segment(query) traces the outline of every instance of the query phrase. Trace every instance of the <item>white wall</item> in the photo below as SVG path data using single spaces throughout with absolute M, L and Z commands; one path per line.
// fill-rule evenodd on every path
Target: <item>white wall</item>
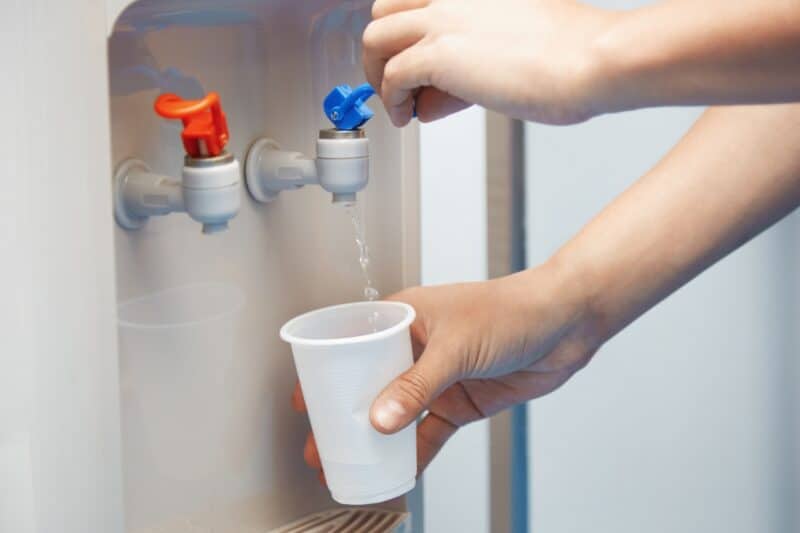
M 473 108 L 446 119 L 421 126 L 422 280 L 426 285 L 487 279 L 485 146 L 485 111 Z M 482 421 L 463 428 L 449 441 L 427 470 L 424 477 L 424 526 L 427 533 L 457 531 L 464 533 L 483 533 L 489 531 L 489 422 Z
M 0 175 L 5 183 L 0 203 L 0 433 L 0 533 L 119 533 L 123 530 L 119 430 L 119 396 L 116 349 L 109 168 L 108 107 L 105 42 L 105 9 L 102 0 L 68 3 L 33 0 L 14 0 L 1 4 L 0 61 L 7 76 L 0 88 L 7 126 L 0 134 Z
M 796 465 L 798 412 L 798 354 L 797 259 L 800 218 L 797 213 L 705 273 L 608 343 L 589 366 L 558 392 L 532 403 L 530 414 L 532 528 L 537 533 L 585 531 L 624 533 L 655 532 L 789 532 L 798 530 Z M 527 195 L 527 245 L 531 264 L 544 260 L 596 212 L 659 159 L 698 116 L 699 109 L 676 109 L 639 112 L 602 118 L 571 128 L 527 127 L 528 190 Z

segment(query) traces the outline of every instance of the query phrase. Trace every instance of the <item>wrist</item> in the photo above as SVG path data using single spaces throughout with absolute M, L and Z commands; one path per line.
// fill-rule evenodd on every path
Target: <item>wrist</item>
M 588 278 L 583 276 L 576 264 L 557 254 L 541 265 L 499 280 L 504 286 L 508 307 L 514 309 L 513 315 L 520 317 L 519 326 L 530 329 L 532 325 L 538 333 L 549 331 L 554 341 L 581 347 L 580 351 L 589 354 L 595 352 L 607 339 L 600 315 L 596 314 L 592 297 L 593 291 Z
M 619 12 L 610 17 L 599 33 L 587 43 L 586 59 L 589 75 L 588 105 L 594 116 L 598 115 L 635 109 L 652 105 L 658 105 L 659 100 L 647 86 L 647 72 L 657 71 L 658 57 L 651 57 L 650 48 L 643 45 L 641 32 L 638 22 L 638 10 L 633 11 Z
M 592 273 L 587 263 L 580 261 L 578 257 L 573 257 L 566 251 L 560 251 L 548 259 L 542 266 L 551 282 L 552 292 L 551 296 L 565 306 L 567 317 L 566 322 L 569 326 L 570 336 L 584 345 L 587 350 L 594 351 L 598 349 L 614 334 L 602 310 L 596 305 L 598 290 L 597 276 Z

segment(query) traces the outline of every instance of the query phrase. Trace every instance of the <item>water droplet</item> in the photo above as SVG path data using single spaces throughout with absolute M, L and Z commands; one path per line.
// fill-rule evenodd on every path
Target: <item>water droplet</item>
M 371 314 L 368 318 L 368 322 L 371 328 L 373 333 L 378 331 L 378 321 L 380 317 L 379 313 L 376 311 Z
M 371 286 L 367 286 L 364 290 L 364 298 L 370 301 L 374 301 L 380 298 L 380 295 L 378 290 Z

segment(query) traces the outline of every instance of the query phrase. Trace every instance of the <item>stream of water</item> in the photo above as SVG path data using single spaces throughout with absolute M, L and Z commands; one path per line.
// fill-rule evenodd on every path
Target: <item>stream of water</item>
M 355 234 L 355 241 L 357 246 L 359 257 L 359 263 L 363 276 L 365 285 L 363 291 L 363 296 L 365 300 L 372 301 L 379 299 L 380 295 L 379 291 L 374 287 L 369 270 L 370 264 L 369 249 L 366 241 L 365 232 L 365 228 L 359 212 L 356 203 L 346 205 L 345 209 L 351 219 Z

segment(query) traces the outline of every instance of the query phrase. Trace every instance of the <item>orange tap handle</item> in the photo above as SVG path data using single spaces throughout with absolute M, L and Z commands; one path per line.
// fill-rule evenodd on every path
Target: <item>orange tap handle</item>
M 226 117 L 222 109 L 219 96 L 216 92 L 211 92 L 199 100 L 185 100 L 174 94 L 163 94 L 156 99 L 154 107 L 157 114 L 165 118 L 182 120 L 184 127 L 181 137 L 187 153 L 193 158 L 212 157 L 221 154 L 229 139 L 229 134 Z

